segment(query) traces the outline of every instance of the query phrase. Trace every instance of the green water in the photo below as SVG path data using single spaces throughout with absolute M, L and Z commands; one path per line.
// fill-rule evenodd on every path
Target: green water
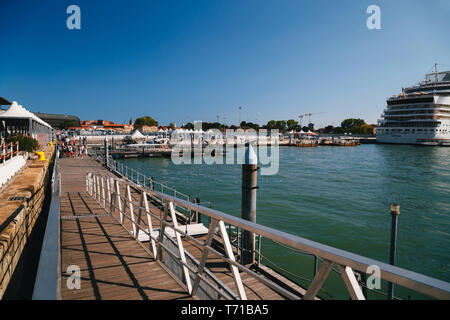
M 373 144 L 354 147 L 330 147 L 302 148 L 280 147 L 280 162 L 278 175 L 258 177 L 257 222 L 261 224 L 335 247 L 382 261 L 388 262 L 391 217 L 388 211 L 391 203 L 399 203 L 401 210 L 398 225 L 397 256 L 396 265 L 446 281 L 450 281 L 450 148 L 380 145 Z M 212 203 L 212 207 L 235 216 L 240 216 L 241 186 L 241 165 L 174 165 L 170 159 L 126 159 L 126 164 L 182 192 Z M 266 239 L 263 243 L 263 255 L 291 273 L 311 280 L 313 267 L 312 258 L 288 250 Z M 342 280 L 334 273 L 323 288 L 334 298 L 345 299 L 349 296 L 345 292 Z M 401 297 L 424 298 L 418 294 L 399 288 L 395 294 Z M 289 277 L 301 284 L 308 283 L 284 271 Z M 383 282 L 381 291 L 385 291 L 387 285 Z M 323 298 L 331 298 L 322 292 Z M 373 298 L 384 298 L 375 294 Z

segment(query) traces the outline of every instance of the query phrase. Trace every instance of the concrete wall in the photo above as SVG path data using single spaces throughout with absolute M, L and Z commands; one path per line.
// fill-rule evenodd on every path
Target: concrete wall
M 11 183 L 0 195 L 0 299 L 2 298 L 6 290 L 23 251 L 33 231 L 35 224 L 41 213 L 46 193 L 45 192 L 49 182 L 51 174 L 49 165 L 54 155 L 54 147 L 48 147 L 44 150 L 47 161 L 31 160 L 27 162 L 27 167 L 14 178 Z M 24 197 L 21 199 L 10 199 L 13 197 Z

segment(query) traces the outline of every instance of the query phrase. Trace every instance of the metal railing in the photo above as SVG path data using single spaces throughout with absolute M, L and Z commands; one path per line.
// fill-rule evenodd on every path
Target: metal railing
M 58 174 L 58 167 L 59 151 L 56 150 L 51 185 L 52 191 L 51 202 L 46 225 L 39 263 L 32 300 L 57 300 L 61 299 L 61 277 L 60 244 L 60 202 L 61 180 L 60 174 Z
M 124 218 L 131 222 L 132 228 L 128 232 L 139 241 L 139 234 L 145 234 L 149 240 L 148 251 L 159 261 L 163 261 L 163 252 L 177 262 L 182 270 L 182 278 L 189 294 L 196 296 L 201 281 L 224 298 L 238 297 L 244 300 L 246 295 L 239 271 L 245 273 L 263 283 L 269 288 L 288 299 L 300 299 L 301 297 L 236 261 L 225 224 L 250 232 L 296 250 L 318 257 L 322 263 L 314 278 L 304 294 L 302 299 L 314 299 L 335 265 L 339 270 L 339 274 L 344 281 L 347 291 L 352 299 L 364 299 L 365 297 L 354 272 L 367 274 L 369 267 L 376 266 L 380 271 L 380 278 L 406 288 L 440 299 L 450 299 L 450 284 L 433 278 L 319 243 L 251 222 L 157 191 L 148 189 L 130 180 L 125 180 L 103 176 L 95 173 L 89 173 L 86 178 L 87 192 L 92 196 L 114 217 L 118 211 L 118 219 L 125 227 Z M 219 287 L 204 276 L 206 259 L 211 254 L 229 264 L 236 288 L 234 295 Z M 210 222 L 206 241 L 200 241 L 187 233 L 183 226 L 179 226 L 175 207 L 203 215 L 202 221 Z M 183 242 L 183 238 L 202 250 L 202 258 L 197 266 L 187 263 Z M 171 248 L 167 245 L 170 237 L 165 231 L 168 226 L 175 232 L 176 246 Z M 148 204 L 148 198 L 160 204 L 159 215 L 152 211 Z M 157 236 L 153 233 L 152 218 L 159 222 L 160 230 Z M 222 242 L 223 252 L 212 246 L 213 238 Z M 139 194 L 140 202 L 132 201 L 131 188 Z M 126 196 L 120 195 L 121 189 L 126 189 Z M 142 221 L 146 216 L 148 224 L 143 226 Z
M 3 138 L 1 144 L 0 157 L 0 161 L 3 163 L 10 159 L 11 159 L 15 156 L 19 155 L 19 141 L 7 143 L 6 144 Z

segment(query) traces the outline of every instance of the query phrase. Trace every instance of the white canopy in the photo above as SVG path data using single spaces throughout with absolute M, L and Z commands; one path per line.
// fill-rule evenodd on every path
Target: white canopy
M 44 121 L 20 105 L 15 101 L 13 101 L 11 105 L 5 112 L 1 113 L 0 117 L 4 118 L 31 119 L 49 128 L 52 128 L 49 124 Z
M 146 137 L 137 129 L 132 133 L 131 138 L 136 139 L 142 139 Z

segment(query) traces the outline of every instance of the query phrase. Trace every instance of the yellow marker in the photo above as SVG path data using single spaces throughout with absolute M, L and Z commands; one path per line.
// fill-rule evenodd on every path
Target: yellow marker
M 45 156 L 44 152 L 38 151 L 36 153 L 37 156 L 38 154 L 39 158 L 38 160 L 44 161 L 48 160 L 45 158 Z

